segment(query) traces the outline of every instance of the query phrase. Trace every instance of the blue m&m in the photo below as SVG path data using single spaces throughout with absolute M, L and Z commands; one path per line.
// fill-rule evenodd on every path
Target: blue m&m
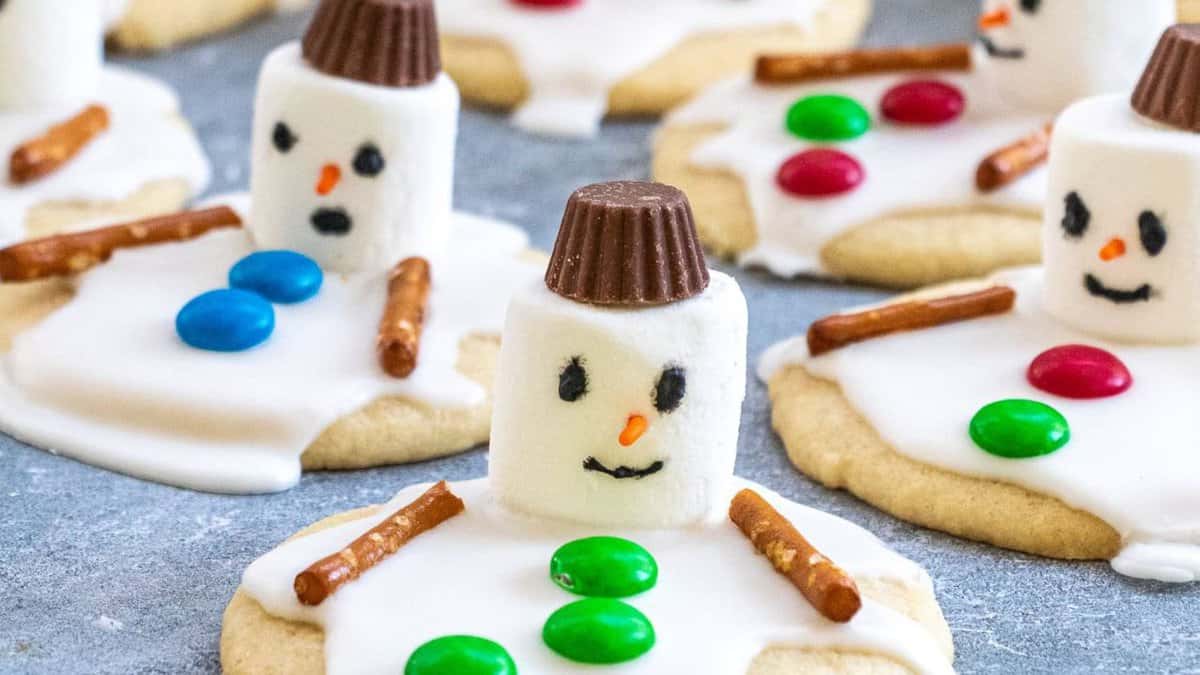
M 219 352 L 237 352 L 247 350 L 264 342 L 273 332 L 275 325 L 275 315 L 272 305 L 256 293 L 235 289 L 221 289 L 204 293 L 191 300 L 181 309 L 176 318 L 176 331 L 181 340 L 193 348 Z
M 290 304 L 306 301 L 318 293 L 323 283 L 323 273 L 319 265 L 309 257 L 296 252 L 285 250 L 273 250 L 251 253 L 234 265 L 229 274 L 229 285 L 233 288 L 254 292 L 273 303 Z

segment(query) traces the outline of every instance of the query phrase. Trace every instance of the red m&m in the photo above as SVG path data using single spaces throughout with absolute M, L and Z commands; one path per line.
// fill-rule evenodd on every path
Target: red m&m
M 881 102 L 881 112 L 884 117 L 897 123 L 929 126 L 945 124 L 958 118 L 964 111 L 966 103 L 964 94 L 955 86 L 937 80 L 914 80 L 895 86 L 886 93 Z
M 785 191 L 795 196 L 813 198 L 836 196 L 851 191 L 860 185 L 865 178 L 865 172 L 862 166 L 854 157 L 836 150 L 825 148 L 818 148 L 805 151 L 794 155 L 783 163 L 777 173 L 777 183 Z
M 1037 388 L 1052 394 L 1073 399 L 1090 399 L 1110 397 L 1123 393 L 1131 387 L 1133 381 L 1130 371 L 1119 358 L 1105 350 L 1085 345 L 1071 344 L 1052 348 L 1037 356 L 1030 365 L 1027 372 L 1028 381 Z
M 555 9 L 572 7 L 581 4 L 582 0 L 509 0 L 515 4 L 532 8 L 547 9 Z

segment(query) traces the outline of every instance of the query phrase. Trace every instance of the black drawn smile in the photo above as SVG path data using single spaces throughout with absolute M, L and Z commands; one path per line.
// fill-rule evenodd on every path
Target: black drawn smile
M 646 467 L 638 469 L 622 466 L 612 469 L 607 467 L 594 457 L 588 457 L 583 463 L 584 471 L 594 471 L 602 473 L 616 479 L 641 479 L 659 472 L 664 466 L 664 462 L 656 461 Z
M 978 39 L 984 47 L 988 55 L 993 58 L 1017 60 L 1025 58 L 1025 50 L 1021 48 L 1004 48 L 997 45 L 993 40 L 986 36 L 980 35 Z
M 1110 288 L 1105 285 L 1093 274 L 1087 273 L 1084 279 L 1085 288 L 1092 296 L 1103 298 L 1117 304 L 1125 304 L 1150 301 L 1152 295 L 1152 287 L 1148 284 L 1144 284 L 1133 290 L 1123 290 Z

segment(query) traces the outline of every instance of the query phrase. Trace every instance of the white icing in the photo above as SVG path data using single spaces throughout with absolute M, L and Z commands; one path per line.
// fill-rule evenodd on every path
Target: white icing
M 436 261 L 442 257 L 450 226 L 459 97 L 455 84 L 444 74 L 426 86 L 403 88 L 375 86 L 319 73 L 303 60 L 298 43 L 290 43 L 274 51 L 264 62 L 256 104 L 252 168 L 252 234 L 261 249 L 284 248 L 305 253 L 329 270 L 351 272 L 385 269 L 406 256 L 421 255 Z M 354 223 L 348 234 L 338 236 L 319 233 L 309 220 L 319 209 L 342 209 Z M 376 176 L 359 176 L 354 167 L 357 152 L 368 144 L 380 150 L 386 165 Z M 272 142 L 274 128 L 284 122 L 298 140 L 287 152 L 281 152 Z M 317 193 L 318 180 L 325 166 L 337 167 L 342 178 L 326 196 Z
M 606 110 L 609 92 L 614 85 L 658 59 L 687 37 L 700 33 L 754 27 L 789 25 L 804 27 L 829 0 L 753 0 L 738 2 L 724 0 L 586 0 L 571 9 L 530 9 L 510 0 L 437 0 L 439 27 L 447 34 L 500 40 L 512 50 L 529 84 L 529 98 L 514 112 L 513 122 L 523 129 L 557 135 L 578 136 L 595 135 Z
M 116 27 L 128 11 L 131 0 L 101 0 L 103 10 L 103 20 L 106 31 Z
M 1027 106 L 1050 111 L 1061 110 L 1074 101 L 1089 96 L 1126 90 L 1137 81 L 1162 31 L 1176 21 L 1177 0 L 1145 0 L 1132 4 L 1126 0 L 1043 0 L 1032 12 L 1014 0 L 984 0 L 984 11 L 1006 9 L 1010 18 L 1008 25 L 987 29 L 983 32 L 999 49 L 1024 49 L 1024 59 L 987 59 L 986 66 L 1004 98 Z
M 103 18 L 99 0 L 6 0 L 0 7 L 0 111 L 67 104 L 80 104 L 95 95 L 102 64 Z
M 747 312 L 745 299 L 734 279 L 714 271 L 709 288 L 700 296 L 655 308 L 603 309 L 563 299 L 538 281 L 518 294 L 510 306 L 497 373 L 489 474 L 496 497 L 512 509 L 540 516 L 616 526 L 660 527 L 682 525 L 703 518 L 727 498 L 727 482 L 733 473 L 742 400 L 744 396 Z M 659 413 L 653 397 L 662 372 L 673 367 L 685 370 L 686 394 L 673 412 Z M 588 374 L 587 394 L 572 403 L 559 397 L 559 373 L 577 356 Z M 582 463 L 593 456 L 606 467 L 643 469 L 658 461 L 665 463 L 661 472 L 642 479 L 616 480 L 602 473 L 581 470 Z M 617 439 L 633 414 L 648 420 L 647 432 L 628 448 Z
M 1137 342 L 1192 342 L 1200 340 L 1200 194 L 1200 134 L 1172 129 L 1140 118 L 1130 107 L 1127 93 L 1085 100 L 1067 109 L 1056 126 L 1044 236 L 1046 282 L 1043 290 L 1046 310 L 1063 322 L 1084 331 L 1114 339 Z M 1088 292 L 1084 280 L 1088 274 L 1111 290 L 1134 291 L 1148 283 L 1152 289 L 1149 300 L 1118 304 Z M 1062 225 L 1068 194 L 1074 194 L 1090 213 L 1086 230 L 1080 237 L 1069 236 Z M 1140 236 L 1139 220 L 1147 211 L 1159 218 L 1166 231 L 1166 246 L 1152 255 Z M 1124 244 L 1124 255 L 1105 261 L 1100 256 L 1101 249 L 1118 240 Z
M 14 185 L 0 177 L 0 245 L 23 238 L 26 215 L 31 207 L 50 201 L 77 201 L 98 202 L 120 200 L 128 197 L 150 181 L 177 178 L 186 182 L 194 195 L 204 190 L 210 178 L 209 164 L 196 138 L 179 115 L 178 99 L 168 87 L 150 78 L 117 67 L 106 67 L 100 77 L 100 87 L 93 100 L 108 107 L 111 126 L 56 172 L 28 184 Z M 81 106 L 72 104 L 18 111 L 0 111 L 0 157 L 7 158 L 17 146 L 79 112 Z
M 460 338 L 473 333 L 499 333 L 508 296 L 541 273 L 541 266 L 516 259 L 527 246 L 527 236 L 509 225 L 456 213 L 451 238 L 455 254 L 435 268 L 419 366 L 409 379 L 385 376 L 375 358 L 374 342 L 386 292 L 386 271 L 345 276 L 328 274 L 319 296 L 303 304 L 277 307 L 275 334 L 260 347 L 236 355 L 205 352 L 186 347 L 174 333 L 174 317 L 186 302 L 203 291 L 224 287 L 230 266 L 255 249 L 244 231 L 220 231 L 189 242 L 118 251 L 111 261 L 79 277 L 77 297 L 45 320 L 17 337 L 4 361 L 0 381 L 0 428 L 21 439 L 79 460 L 151 480 L 216 492 L 267 492 L 289 488 L 299 477 L 301 452 L 331 423 L 382 396 L 398 395 L 433 406 L 455 407 L 479 404 L 485 391 L 455 371 Z
M 759 374 L 765 381 L 786 364 L 802 363 L 810 373 L 838 383 L 849 402 L 893 448 L 907 457 L 961 474 L 1012 483 L 1054 497 L 1103 519 L 1121 534 L 1126 547 L 1112 564 L 1119 573 L 1168 581 L 1200 580 L 1200 496 L 1195 477 L 1200 474 L 1200 425 L 1195 415 L 1196 382 L 1200 380 L 1200 345 L 1168 346 L 1116 344 L 1070 328 L 1046 314 L 1041 305 L 1042 271 L 1024 268 L 999 275 L 997 281 L 1015 287 L 1019 297 L 1014 313 L 865 341 L 810 360 L 803 336 L 773 347 L 762 359 Z M 967 432 L 969 420 L 983 405 L 1005 398 L 1027 398 L 1050 403 L 1064 415 L 1071 426 L 1071 442 L 1053 454 L 1036 459 L 1014 460 L 992 456 L 974 445 Z M 1134 387 L 1117 397 L 1095 400 L 1066 400 L 1041 391 L 1026 382 L 1025 371 L 1032 359 L 1045 349 L 1073 342 L 1097 346 L 1116 354 L 1133 373 Z
M 1040 168 L 995 193 L 980 194 L 973 181 L 978 163 L 990 153 L 1037 130 L 1074 97 L 1131 87 L 1159 35 L 1174 19 L 1174 0 L 1155 0 L 1131 12 L 1128 3 L 1118 0 L 1084 3 L 1071 0 L 1049 0 L 1032 19 L 1022 9 L 1012 9 L 1010 26 L 986 32 L 1000 47 L 1019 46 L 1027 50 L 1027 58 L 1019 62 L 989 58 L 982 46 L 975 51 L 978 67 L 969 73 L 923 73 L 862 77 L 791 86 L 756 86 L 748 76 L 720 83 L 670 115 L 668 124 L 721 124 L 725 130 L 695 148 L 690 159 L 696 167 L 731 171 L 741 179 L 747 191 L 758 238 L 756 245 L 739 256 L 740 264 L 765 267 L 777 275 L 828 274 L 819 256 L 827 243 L 844 231 L 877 218 L 904 212 L 987 207 L 1035 213 L 1045 205 L 1046 171 Z M 792 136 L 784 126 L 788 107 L 804 96 L 826 93 L 852 96 L 872 113 L 874 126 L 865 136 L 835 146 L 858 159 L 866 171 L 866 181 L 850 194 L 821 199 L 796 199 L 776 184 L 777 169 L 791 155 L 818 145 Z M 877 111 L 883 94 L 892 87 L 908 80 L 934 78 L 957 86 L 967 97 L 967 113 L 954 122 L 932 129 L 891 124 Z
M 295 575 L 315 561 L 339 549 L 379 522 L 382 516 L 415 499 L 427 486 L 407 487 L 378 515 L 351 522 L 283 545 L 254 562 L 243 575 L 243 589 L 276 617 L 316 624 L 324 630 L 325 667 L 330 675 L 401 672 L 412 650 L 430 639 L 451 634 L 474 634 L 497 641 L 510 652 L 521 674 L 539 675 L 598 672 L 598 667 L 574 663 L 557 656 L 540 641 L 541 627 L 552 612 L 577 599 L 553 585 L 547 571 L 554 549 L 576 538 L 601 534 L 626 537 L 646 547 L 656 558 L 661 572 L 653 590 L 628 600 L 654 623 L 658 644 L 640 659 L 599 669 L 619 675 L 678 673 L 744 673 L 757 653 L 770 646 L 828 648 L 887 655 L 922 673 L 950 673 L 952 669 L 928 631 L 903 615 L 869 599 L 851 623 L 838 625 L 819 616 L 788 581 L 774 571 L 723 513 L 735 490 L 750 486 L 768 499 L 817 547 L 858 578 L 881 578 L 931 592 L 930 581 L 920 568 L 891 551 L 868 532 L 839 518 L 790 502 L 754 484 L 734 479 L 721 496 L 722 505 L 703 522 L 675 530 L 615 530 L 515 515 L 496 504 L 484 479 L 451 486 L 467 504 L 467 511 L 416 539 L 315 608 L 300 606 L 291 587 Z

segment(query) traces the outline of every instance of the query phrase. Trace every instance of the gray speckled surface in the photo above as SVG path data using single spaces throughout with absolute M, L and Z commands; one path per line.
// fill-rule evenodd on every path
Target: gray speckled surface
M 462 479 L 485 473 L 483 451 L 419 465 L 348 473 L 306 475 L 296 489 L 274 496 L 234 497 L 200 494 L 142 482 L 58 458 L 0 437 L 0 671 L 51 673 L 209 672 L 219 670 L 217 649 L 221 614 L 247 562 L 296 530 L 327 514 L 384 500 L 403 485 L 438 478 Z M 958 540 L 896 521 L 847 496 L 818 487 L 792 469 L 770 428 L 764 388 L 752 380 L 745 408 L 738 471 L 789 496 L 856 521 L 929 569 L 955 635 L 960 672 L 1200 672 L 1200 586 L 1171 586 L 1123 579 L 1102 563 L 1074 564 L 1042 560 Z M 511 130 L 498 115 L 467 111 L 459 145 L 458 206 L 508 219 L 528 227 L 537 245 L 551 245 L 564 200 L 572 188 L 592 180 L 646 177 L 650 123 L 610 124 L 594 142 L 565 142 L 534 138 Z M 187 112 L 200 133 L 215 165 L 215 190 L 245 187 L 253 84 L 261 57 L 273 46 L 299 34 L 304 17 L 285 17 L 260 22 L 219 40 L 132 65 L 167 79 L 181 90 Z M 816 283 L 777 281 L 759 273 L 736 271 L 751 305 L 751 357 L 829 311 L 880 297 L 871 291 Z M 880 0 L 868 40 L 874 44 L 957 39 L 970 33 L 975 0 Z

